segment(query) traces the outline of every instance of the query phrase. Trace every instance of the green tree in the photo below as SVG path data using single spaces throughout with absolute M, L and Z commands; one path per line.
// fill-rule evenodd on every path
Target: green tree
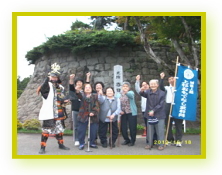
M 22 77 L 18 76 L 17 81 L 17 97 L 18 99 L 23 92 L 31 78 L 31 76 L 24 78 L 21 82 L 20 78 Z
M 199 66 L 199 44 L 201 40 L 201 20 L 200 16 L 164 16 L 160 17 L 156 17 L 151 19 L 152 23 L 153 27 L 154 25 L 159 38 L 163 39 L 163 38 L 167 39 L 171 41 L 174 47 L 180 56 L 180 57 L 185 63 L 189 65 L 193 65 L 195 67 Z M 185 43 L 188 44 L 188 50 L 184 49 L 181 45 L 181 43 Z M 193 55 L 193 60 L 188 59 L 186 52 Z
M 136 22 L 133 16 L 117 16 L 116 19 L 116 21 L 119 27 L 123 29 L 122 30 L 136 31 L 138 32 L 138 27 Z M 149 22 L 148 18 L 150 17 L 146 16 L 140 16 L 139 18 L 142 26 L 145 27 L 148 25 L 149 25 Z
M 72 22 L 71 30 L 82 29 L 92 29 L 92 27 L 90 25 L 86 24 L 81 21 L 76 20 L 73 24 Z
M 173 46 L 177 52 L 183 62 L 187 64 L 195 67 L 199 66 L 199 56 L 198 56 L 200 52 L 199 48 L 201 27 L 201 21 L 200 16 L 141 16 L 117 16 L 117 20 L 116 20 L 120 27 L 121 27 L 125 30 L 135 31 L 135 28 L 140 34 L 140 40 L 143 45 L 144 49 L 149 57 L 155 61 L 159 65 L 161 65 L 170 70 L 171 68 L 164 60 L 159 57 L 155 55 L 150 44 L 151 44 L 151 40 L 160 40 L 163 42 L 167 43 L 171 42 Z M 188 48 L 182 47 L 181 44 L 188 44 Z M 188 59 L 188 55 L 192 55 L 194 59 Z
M 105 28 L 103 27 L 106 27 L 110 25 L 114 22 L 116 21 L 116 17 L 114 16 L 91 16 L 93 27 L 94 30 L 101 30 Z

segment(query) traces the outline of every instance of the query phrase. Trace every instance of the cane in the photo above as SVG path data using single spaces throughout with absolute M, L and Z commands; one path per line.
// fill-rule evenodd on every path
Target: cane
M 72 121 L 73 127 L 73 141 L 75 145 L 75 138 L 76 140 L 75 135 L 75 123 L 74 112 L 72 110 L 72 117 L 73 123 Z
M 120 144 L 120 114 L 118 117 L 118 122 L 117 120 L 118 124 L 118 132 L 119 130 L 118 135 L 117 145 L 119 148 Z
M 112 149 L 112 120 L 110 120 L 110 149 Z
M 87 148 L 86 152 L 92 152 L 90 149 L 90 115 L 89 118 L 88 123 L 89 121 L 88 126 L 88 150 Z
M 70 119 L 74 122 L 72 122 L 73 128 L 73 141 L 75 145 L 76 136 L 75 138 L 75 136 L 76 132 L 75 134 L 76 130 L 75 132 L 75 126 L 76 122 L 75 124 L 75 118 L 74 111 L 72 111 L 71 115 L 72 113 L 72 119 Z M 74 100 L 77 99 L 76 95 L 73 91 L 69 91 L 69 98 L 70 100 Z M 68 116 L 67 114 L 66 116 Z
M 88 149 L 86 150 L 86 152 L 93 152 L 90 150 L 90 118 L 91 118 L 90 115 L 89 115 L 89 119 L 88 119 Z M 90 108 L 90 101 L 89 101 L 89 112 L 91 111 L 91 108 Z M 91 114 L 89 113 L 89 114 Z

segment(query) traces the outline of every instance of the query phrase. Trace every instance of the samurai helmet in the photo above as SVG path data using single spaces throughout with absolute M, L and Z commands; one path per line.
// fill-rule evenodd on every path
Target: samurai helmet
M 50 73 L 49 71 L 49 76 L 54 76 L 58 77 L 60 75 L 58 74 L 62 74 L 58 71 L 60 70 L 60 66 L 56 63 L 55 63 L 51 65 L 51 69 L 52 69 Z

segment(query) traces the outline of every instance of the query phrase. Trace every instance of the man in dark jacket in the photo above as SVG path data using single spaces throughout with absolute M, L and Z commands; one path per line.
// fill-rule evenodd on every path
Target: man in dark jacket
M 157 140 L 154 144 L 158 145 L 158 150 L 162 150 L 164 149 L 163 144 L 164 146 L 164 124 L 166 116 L 165 111 L 164 104 L 165 106 L 165 92 L 164 92 L 159 89 L 158 90 L 159 85 L 158 80 L 150 80 L 149 85 L 150 85 L 150 89 L 145 91 L 146 90 L 142 87 L 140 92 L 139 94 L 147 99 L 145 114 L 145 118 L 146 116 L 148 120 L 148 129 L 147 134 L 149 142 L 146 146 L 145 148 L 150 150 L 153 145 L 153 141 L 152 143 L 153 138 L 154 128 L 155 128 L 157 135 Z

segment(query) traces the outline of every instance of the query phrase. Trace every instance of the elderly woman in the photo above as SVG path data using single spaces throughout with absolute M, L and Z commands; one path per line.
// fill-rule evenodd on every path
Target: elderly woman
M 135 96 L 134 92 L 130 90 L 130 83 L 126 82 L 123 82 L 122 87 L 122 91 L 120 95 L 121 109 L 121 113 L 120 111 L 121 117 L 121 130 L 124 141 L 122 144 L 123 145 L 134 146 L 136 140 L 137 126 L 137 108 L 135 102 Z M 128 127 L 130 131 L 130 139 L 128 136 Z
M 75 94 L 75 86 L 78 86 L 81 90 L 82 93 L 82 90 L 84 82 L 83 79 L 79 78 L 76 78 L 75 77 L 75 74 L 71 74 L 70 76 L 69 85 L 69 92 L 72 98 L 71 99 L 72 116 L 73 130 L 73 138 L 74 144 L 75 146 L 79 146 L 78 133 L 78 129 L 77 131 L 78 125 L 77 117 L 78 115 L 81 102 L 80 99 L 77 98 Z M 89 74 L 89 71 L 86 75 L 86 83 L 89 83 L 90 72 Z M 76 79 L 74 81 L 74 78 Z
M 111 87 L 107 87 L 105 91 L 105 96 L 103 95 L 102 88 L 99 92 L 98 97 L 100 105 L 99 122 L 99 136 L 101 141 L 102 147 L 106 148 L 107 146 L 107 136 L 108 124 L 111 129 L 112 127 L 112 138 L 110 138 L 109 143 L 109 144 L 111 147 L 115 147 L 115 143 L 118 136 L 118 129 L 117 122 L 117 118 L 120 112 L 120 102 L 119 98 L 114 97 L 114 95 L 115 93 L 113 88 Z M 112 142 L 112 146 L 111 144 Z
M 89 120 L 89 116 L 90 118 L 90 147 L 93 148 L 98 148 L 95 142 L 97 131 L 98 125 L 98 121 L 99 105 L 98 98 L 97 94 L 92 94 L 92 86 L 89 84 L 85 84 L 84 89 L 84 94 L 80 93 L 81 87 L 80 89 L 77 85 L 76 90 L 77 95 L 81 101 L 79 112 L 77 117 L 78 125 L 78 130 L 79 146 L 79 150 L 84 150 L 86 132 Z

